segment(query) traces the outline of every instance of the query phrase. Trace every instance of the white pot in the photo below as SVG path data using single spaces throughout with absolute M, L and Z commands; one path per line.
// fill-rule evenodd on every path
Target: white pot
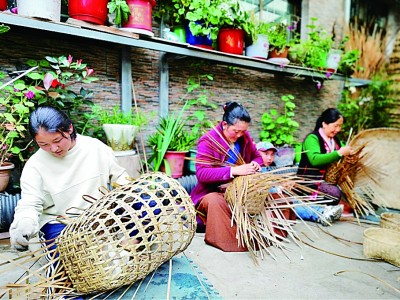
M 18 14 L 23 16 L 39 18 L 53 21 L 60 22 L 61 10 L 61 0 L 18 0 L 17 3 Z
M 247 47 L 246 48 L 245 52 L 246 56 L 251 57 L 266 59 L 268 58 L 269 47 L 268 36 L 266 35 L 259 34 L 256 41 L 251 45 Z
M 327 58 L 327 62 L 326 64 L 327 70 L 333 73 L 336 72 L 340 62 L 342 53 L 343 51 L 336 49 L 331 49 L 328 54 Z
M 125 151 L 133 149 L 134 141 L 139 128 L 140 127 L 132 125 L 116 124 L 103 124 L 103 129 L 106 135 L 107 140 L 107 144 L 115 151 Z

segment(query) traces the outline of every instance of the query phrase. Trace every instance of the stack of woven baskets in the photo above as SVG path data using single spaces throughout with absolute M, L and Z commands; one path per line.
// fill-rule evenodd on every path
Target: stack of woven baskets
M 364 255 L 370 258 L 382 259 L 389 263 L 394 265 L 400 267 L 400 214 L 387 212 L 381 214 L 380 224 L 380 228 L 369 228 L 364 231 Z

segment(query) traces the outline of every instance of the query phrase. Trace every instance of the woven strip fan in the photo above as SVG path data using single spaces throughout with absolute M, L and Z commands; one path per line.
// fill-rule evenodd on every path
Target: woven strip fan
M 352 155 L 342 158 L 339 162 L 331 164 L 326 173 L 325 180 L 330 183 L 339 185 L 345 195 L 345 199 L 354 210 L 357 218 L 361 215 L 375 214 L 375 209 L 372 204 L 383 207 L 400 208 L 400 202 L 398 197 L 392 197 L 400 194 L 400 186 L 395 184 L 393 180 L 400 177 L 400 152 L 398 151 L 400 144 L 400 130 L 392 128 L 376 128 L 362 131 L 351 140 L 350 145 L 354 151 Z

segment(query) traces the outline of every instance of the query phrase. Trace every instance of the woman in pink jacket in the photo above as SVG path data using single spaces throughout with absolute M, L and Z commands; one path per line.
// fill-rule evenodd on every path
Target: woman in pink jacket
M 228 252 L 234 252 L 247 251 L 246 248 L 238 246 L 238 241 L 236 237 L 236 225 L 231 223 L 232 214 L 224 197 L 224 190 L 223 186 L 231 181 L 237 176 L 253 174 L 261 169 L 262 159 L 256 147 L 252 138 L 247 130 L 251 120 L 249 113 L 242 105 L 236 102 L 228 102 L 224 107 L 224 112 L 222 120 L 218 125 L 200 138 L 198 143 L 196 161 L 196 174 L 198 182 L 191 194 L 192 199 L 197 209 L 199 218 L 206 225 L 205 238 L 205 242 L 222 250 Z

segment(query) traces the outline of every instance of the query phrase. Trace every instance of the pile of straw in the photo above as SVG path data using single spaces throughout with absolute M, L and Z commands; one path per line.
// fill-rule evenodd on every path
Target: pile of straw
M 69 223 L 55 241 L 49 241 L 48 249 L 52 258 L 36 271 L 25 268 L 22 264 L 33 260 L 29 254 L 22 260 L 15 261 L 5 258 L 14 269 L 20 267 L 29 272 L 14 284 L 10 284 L 2 289 L 17 296 L 24 294 L 29 299 L 44 297 L 46 292 L 50 293 L 50 298 L 102 292 L 133 283 L 145 277 L 175 255 L 185 250 L 193 239 L 196 225 L 194 206 L 189 195 L 177 180 L 173 179 L 162 173 L 149 173 L 141 176 L 136 180 L 113 190 L 94 202 L 91 206 L 75 219 L 66 219 Z M 50 265 L 55 266 L 55 271 L 51 277 L 45 276 L 45 272 Z M 43 247 L 34 253 L 39 259 L 45 255 Z M 51 250 L 49 248 L 55 243 L 58 248 Z
M 349 25 L 346 33 L 349 37 L 348 41 L 345 44 L 345 51 L 349 51 L 357 49 L 360 50 L 360 57 L 357 63 L 358 66 L 352 76 L 356 78 L 371 79 L 373 75 L 379 73 L 384 68 L 387 61 L 387 56 L 385 51 L 387 46 L 387 37 L 382 30 L 377 29 L 376 26 L 370 35 L 367 24 L 361 25 L 357 23 Z

